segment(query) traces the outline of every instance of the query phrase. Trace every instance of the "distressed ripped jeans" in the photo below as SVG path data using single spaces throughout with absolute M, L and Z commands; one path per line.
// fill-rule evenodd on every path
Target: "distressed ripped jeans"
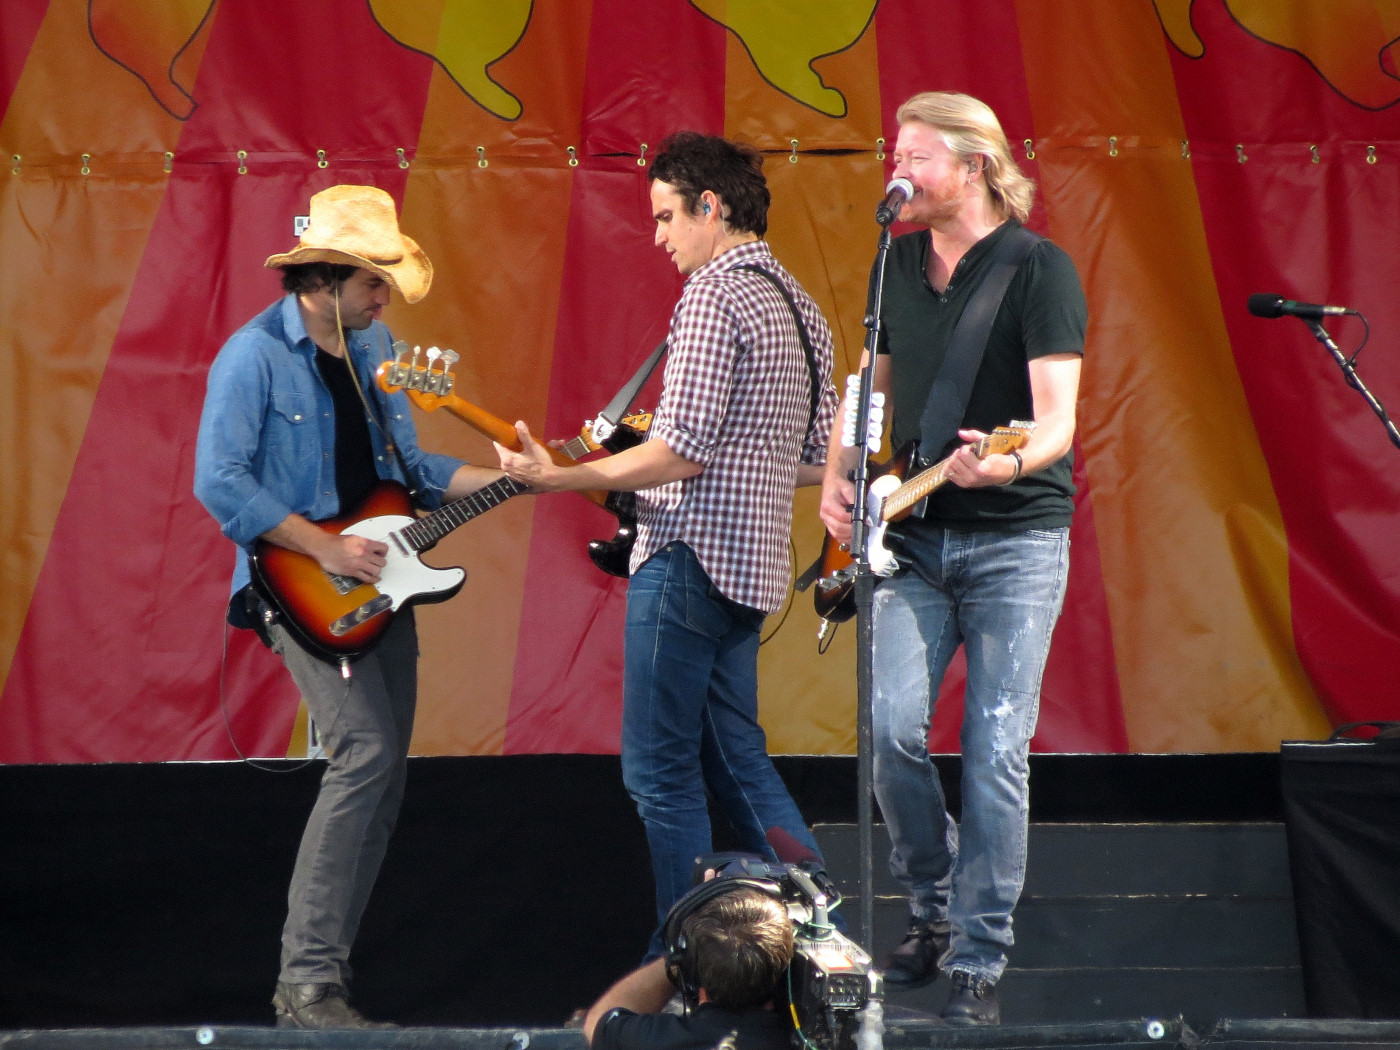
M 902 530 L 901 564 L 909 567 L 876 587 L 873 617 L 873 668 L 874 788 L 893 843 L 891 870 L 908 892 L 914 916 L 951 923 L 951 947 L 940 963 L 943 970 L 960 970 L 997 981 L 1004 970 L 1012 940 L 1012 913 L 1024 884 L 1028 822 L 1028 750 L 1037 720 L 1041 683 L 1053 627 L 1061 609 L 1068 570 L 1068 529 L 1032 530 L 1015 533 L 964 532 L 916 526 Z M 962 818 L 960 828 L 948 815 L 938 774 L 928 754 L 927 738 L 940 684 L 957 646 L 964 645 L 967 671 L 962 731 Z

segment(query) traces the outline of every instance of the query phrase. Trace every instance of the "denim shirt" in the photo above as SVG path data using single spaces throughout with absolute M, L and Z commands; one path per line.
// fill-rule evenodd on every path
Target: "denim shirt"
M 217 520 L 224 535 L 248 552 L 256 539 L 295 512 L 313 521 L 336 517 L 340 508 L 335 483 L 335 424 L 332 398 L 315 363 L 316 347 L 307 334 L 295 294 L 286 296 L 249 321 L 226 342 L 211 366 L 197 440 L 194 494 Z M 376 320 L 367 331 L 347 333 L 347 345 L 364 393 L 376 406 L 375 418 L 388 428 L 419 489 L 418 497 L 428 507 L 436 507 L 461 461 L 446 455 L 424 453 L 418 446 L 407 397 L 403 393 L 385 394 L 375 383 L 374 370 L 393 355 L 388 329 Z M 408 484 L 378 425 L 368 427 L 379 477 Z M 235 593 L 249 582 L 248 559 L 239 553 L 231 587 Z

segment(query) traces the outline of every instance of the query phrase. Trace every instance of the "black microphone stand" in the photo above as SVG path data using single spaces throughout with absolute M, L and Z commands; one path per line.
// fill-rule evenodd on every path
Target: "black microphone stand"
M 1347 358 L 1323 327 L 1319 319 L 1311 318 L 1303 318 L 1317 339 L 1328 351 L 1341 369 L 1348 384 L 1359 392 L 1381 421 L 1392 444 L 1400 449 L 1400 432 L 1383 407 L 1361 380 L 1354 367 L 1354 358 Z
M 867 442 L 879 336 L 884 278 L 891 237 L 889 228 L 896 215 L 889 214 L 888 220 L 881 222 L 874 276 L 869 293 L 864 324 L 867 330 L 865 345 L 866 362 L 861 371 L 854 432 L 858 457 L 850 476 L 855 485 L 852 533 L 850 544 L 856 612 L 857 690 L 857 749 L 858 831 L 860 882 L 859 944 L 873 956 L 873 819 L 872 614 L 874 581 L 868 557 L 869 524 L 865 510 L 869 485 L 869 450 Z M 887 214 L 882 210 L 877 216 L 877 221 Z

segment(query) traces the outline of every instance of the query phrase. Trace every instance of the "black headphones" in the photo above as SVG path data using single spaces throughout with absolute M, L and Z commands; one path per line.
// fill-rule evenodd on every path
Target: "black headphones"
M 728 876 L 720 875 L 694 887 L 672 905 L 662 926 L 667 978 L 679 989 L 687 1010 L 693 1010 L 699 1003 L 700 987 L 697 958 L 683 928 L 686 921 L 706 904 L 722 895 L 744 889 L 758 890 L 783 903 L 782 889 L 776 880 L 751 876 Z

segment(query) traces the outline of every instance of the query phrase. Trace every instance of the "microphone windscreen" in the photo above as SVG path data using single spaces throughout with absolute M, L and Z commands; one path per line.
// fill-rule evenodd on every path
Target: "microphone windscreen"
M 1247 306 L 1250 313 L 1255 316 L 1263 318 L 1276 318 L 1282 316 L 1282 306 L 1283 300 L 1281 296 L 1267 293 L 1255 293 L 1248 297 Z
M 778 859 L 784 863 L 800 865 L 813 862 L 820 866 L 820 858 L 808 847 L 804 845 L 783 828 L 775 826 L 767 829 L 766 838 Z

